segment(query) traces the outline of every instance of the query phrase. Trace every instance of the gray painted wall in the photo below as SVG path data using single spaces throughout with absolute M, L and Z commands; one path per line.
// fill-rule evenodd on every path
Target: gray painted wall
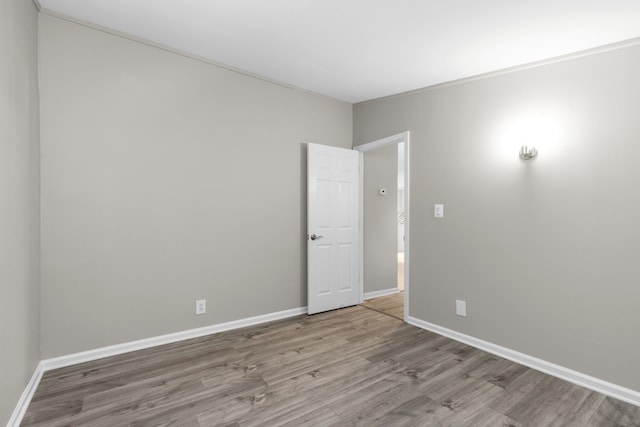
M 356 145 L 407 130 L 411 131 L 411 316 L 538 357 L 635 390 L 640 390 L 638 326 L 640 322 L 640 274 L 637 266 L 640 253 L 640 168 L 637 163 L 640 156 L 640 45 L 506 74 L 354 105 L 354 136 Z M 537 138 L 539 157 L 527 165 L 518 159 L 518 147 L 541 128 L 540 122 L 555 123 L 555 130 Z M 468 317 L 456 317 L 454 299 L 467 300 Z M 433 204 L 445 203 L 445 219 L 433 219 Z M 512 123 L 538 122 L 533 131 L 524 126 L 517 132 Z
M 364 260 L 364 292 L 370 292 L 384 290 L 397 287 L 397 196 L 397 145 L 379 148 L 364 153 L 364 246 L 363 250 Z M 380 196 L 378 192 L 379 188 L 384 188 L 388 191 L 386 196 Z
M 1 348 L 0 355 L 0 426 L 7 423 L 40 358 L 39 342 L 40 338 L 39 323 L 39 151 L 37 45 L 37 12 L 33 3 L 25 0 L 0 1 L 0 125 L 0 335 Z
M 276 85 L 157 48 L 46 15 L 41 15 L 40 40 L 42 139 L 42 270 L 42 345 L 43 359 L 167 333 L 306 306 L 306 153 L 304 143 L 311 142 L 350 148 L 352 140 L 352 105 Z M 207 315 L 194 316 L 194 301 L 207 298 Z

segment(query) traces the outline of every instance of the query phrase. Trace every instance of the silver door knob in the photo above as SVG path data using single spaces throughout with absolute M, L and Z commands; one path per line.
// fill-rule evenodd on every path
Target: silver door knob
M 315 241 L 315 240 L 323 238 L 325 236 L 320 235 L 312 234 L 308 237 L 312 240 Z

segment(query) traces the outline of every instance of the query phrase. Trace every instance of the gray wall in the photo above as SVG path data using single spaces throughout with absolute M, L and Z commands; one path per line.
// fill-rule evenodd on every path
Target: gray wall
M 39 342 L 40 338 L 39 323 L 40 302 L 39 297 L 39 147 L 37 58 L 37 12 L 33 3 L 26 0 L 10 0 L 0 2 L 0 205 L 0 338 L 2 349 L 0 353 L 0 425 L 4 425 L 8 420 L 32 374 L 40 358 Z
M 397 145 L 379 148 L 364 153 L 364 253 L 364 292 L 370 292 L 384 290 L 397 287 L 397 235 L 398 231 L 397 218 Z M 377 191 L 381 188 L 387 188 L 387 196 L 380 196 Z
M 45 358 L 298 307 L 306 306 L 306 154 L 304 142 L 352 147 L 352 105 L 276 85 L 157 48 L 46 15 L 41 15 L 40 40 L 42 139 L 42 297 L 42 351 Z M 207 298 L 207 315 L 194 316 L 194 300 Z
M 354 105 L 354 136 L 356 145 L 407 130 L 411 131 L 411 254 L 410 315 L 414 317 L 547 360 L 635 390 L 640 390 L 638 326 L 640 322 L 640 274 L 637 266 L 640 254 L 640 166 L 640 45 L 491 77 Z M 547 135 L 537 137 L 538 158 L 527 165 L 518 159 L 518 146 L 543 127 L 513 129 L 513 124 L 522 122 L 553 123 Z M 456 317 L 454 299 L 467 300 L 468 318 Z M 445 203 L 445 219 L 433 219 L 433 204 Z

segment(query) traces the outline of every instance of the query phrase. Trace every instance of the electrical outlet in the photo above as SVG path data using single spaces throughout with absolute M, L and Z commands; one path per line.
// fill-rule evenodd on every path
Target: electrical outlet
M 206 300 L 202 299 L 204 300 L 196 300 L 195 303 L 196 307 L 195 314 L 197 315 L 201 315 L 206 313 Z
M 458 300 L 456 300 L 456 314 L 460 316 L 466 317 L 467 313 L 466 308 L 466 301 Z

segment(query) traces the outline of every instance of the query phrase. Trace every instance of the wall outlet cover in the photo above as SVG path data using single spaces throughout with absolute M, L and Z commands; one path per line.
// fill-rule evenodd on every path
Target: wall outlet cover
M 201 315 L 206 313 L 206 300 L 202 299 L 204 300 L 196 300 L 195 304 L 196 306 L 195 314 L 197 315 Z
M 466 317 L 467 314 L 466 309 L 466 301 L 458 300 L 456 300 L 456 314 L 460 316 Z

